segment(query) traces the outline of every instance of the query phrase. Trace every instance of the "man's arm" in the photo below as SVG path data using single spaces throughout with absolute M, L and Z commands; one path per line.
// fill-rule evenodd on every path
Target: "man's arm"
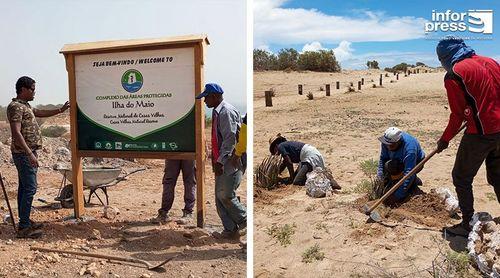
M 462 123 L 465 119 L 464 115 L 464 111 L 467 105 L 465 98 L 464 93 L 457 82 L 452 79 L 445 79 L 445 86 L 447 93 L 448 100 L 451 111 L 448 124 L 440 139 L 445 142 L 449 142 L 458 132 Z
M 222 136 L 222 142 L 221 147 L 219 151 L 219 157 L 217 163 L 225 165 L 227 161 L 231 156 L 235 147 L 236 143 L 236 137 L 238 128 L 239 120 L 236 113 L 232 113 L 226 110 L 226 112 L 219 114 L 218 120 L 220 129 L 219 130 Z
M 293 181 L 295 177 L 295 172 L 293 167 L 293 163 L 288 155 L 284 155 L 283 158 L 283 163 L 286 167 L 288 170 L 291 181 Z
M 68 109 L 70 105 L 69 102 L 66 102 L 61 108 L 50 110 L 44 110 L 33 108 L 33 112 L 36 117 L 48 117 L 56 115 L 62 113 Z
M 384 169 L 384 163 L 388 161 L 389 157 L 387 148 L 382 144 L 381 149 L 380 155 L 377 172 L 377 177 L 381 178 L 383 177 Z
M 12 135 L 13 140 L 11 141 L 18 143 L 18 146 L 20 146 L 28 156 L 31 164 L 34 167 L 38 167 L 38 162 L 36 157 L 26 143 L 21 133 L 21 122 L 10 122 L 11 133 Z

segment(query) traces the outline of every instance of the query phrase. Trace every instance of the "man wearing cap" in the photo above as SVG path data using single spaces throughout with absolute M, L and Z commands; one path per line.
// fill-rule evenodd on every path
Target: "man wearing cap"
M 436 49 L 437 55 L 442 65 L 447 72 L 444 81 L 451 113 L 448 124 L 437 144 L 437 152 L 441 152 L 448 147 L 449 141 L 458 133 L 463 122 L 466 121 L 466 130 L 460 142 L 452 172 L 452 176 L 462 214 L 462 223 L 446 228 L 445 231 L 451 234 L 467 237 L 471 229 L 470 221 L 474 213 L 472 182 L 478 170 L 485 160 L 486 164 L 487 180 L 492 186 L 500 204 L 500 66 L 494 59 L 477 55 L 474 50 L 466 45 L 462 39 L 453 37 L 447 37 L 438 43 Z
M 69 108 L 69 102 L 66 102 L 61 108 L 52 110 L 43 110 L 32 108 L 28 102 L 34 100 L 36 83 L 31 77 L 23 76 L 18 79 L 15 86 L 17 95 L 7 107 L 7 117 L 10 124 L 12 138 L 11 149 L 13 160 L 17 170 L 19 183 L 17 200 L 18 202 L 19 225 L 17 233 L 17 237 L 22 238 L 37 238 L 41 236 L 42 223 L 37 223 L 30 219 L 31 210 L 33 199 L 37 189 L 37 171 L 39 166 L 37 153 L 42 147 L 42 137 L 40 129 L 35 117 L 48 117 L 62 113 Z
M 384 133 L 384 135 L 378 138 L 381 143 L 381 150 L 377 174 L 378 178 L 382 180 L 386 183 L 386 191 L 398 180 L 408 173 L 421 161 L 425 158 L 425 154 L 422 149 L 417 139 L 396 127 L 389 127 Z M 417 187 L 422 184 L 416 174 L 407 179 L 392 195 L 387 198 L 385 204 L 393 206 L 404 201 L 410 194 L 414 192 Z
M 305 185 L 306 179 L 306 174 L 317 167 L 324 169 L 325 167 L 323 158 L 320 152 L 314 147 L 308 144 L 296 141 L 289 141 L 284 137 L 279 134 L 269 140 L 270 144 L 269 150 L 271 154 L 276 155 L 278 154 L 282 156 L 283 162 L 280 168 L 280 173 L 286 168 L 289 170 L 290 180 L 294 185 Z M 299 163 L 296 171 L 294 172 L 293 163 Z
M 236 144 L 241 123 L 241 118 L 239 112 L 231 105 L 223 100 L 223 89 L 218 85 L 214 83 L 207 83 L 202 93 L 195 98 L 199 99 L 204 98 L 204 101 L 208 108 L 213 108 L 212 113 L 212 166 L 215 176 L 215 186 L 216 206 L 219 217 L 221 218 L 224 229 L 221 233 L 214 233 L 215 237 L 230 239 L 237 239 L 241 231 L 246 228 L 246 209 L 240 202 L 236 195 L 236 191 L 240 184 L 242 176 L 242 170 L 231 162 L 231 158 L 235 149 Z

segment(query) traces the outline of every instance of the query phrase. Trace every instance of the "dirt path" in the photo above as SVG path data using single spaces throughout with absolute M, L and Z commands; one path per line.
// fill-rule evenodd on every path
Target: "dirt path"
M 223 229 L 215 209 L 212 170 L 206 167 L 206 229 L 200 229 L 193 226 L 181 226 L 173 222 L 163 225 L 151 225 L 148 220 L 155 215 L 161 203 L 161 183 L 163 172 L 163 161 L 155 160 L 140 160 L 134 167 L 148 167 L 146 171 L 131 175 L 128 179 L 109 189 L 110 201 L 111 205 L 119 209 L 119 215 L 112 221 L 103 217 L 103 208 L 94 196 L 91 206 L 86 208 L 86 214 L 96 220 L 78 224 L 74 224 L 63 220 L 73 213 L 72 209 L 60 209 L 44 208 L 44 204 L 38 201 L 34 202 L 34 219 L 45 223 L 44 236 L 36 241 L 15 238 L 11 226 L 4 224 L 0 225 L 0 277 L 80 277 L 79 273 L 89 269 L 93 269 L 93 276 L 108 277 L 246 277 L 246 251 L 238 241 L 216 240 L 210 235 L 212 231 Z M 159 273 L 125 264 L 118 264 L 96 259 L 78 259 L 74 256 L 59 256 L 34 252 L 29 250 L 29 246 L 39 246 L 138 258 L 149 261 L 158 262 L 177 254 L 184 253 L 165 265 L 165 271 Z M 51 202 L 57 194 L 61 178 L 60 173 L 42 168 L 39 173 L 39 190 L 35 197 L 44 199 Z M 8 188 L 11 204 L 16 205 L 16 184 L 17 174 L 14 167 L 7 164 L 0 165 L 0 170 L 9 183 Z M 180 177 L 176 189 L 176 198 L 171 212 L 175 219 L 182 216 L 183 200 L 183 189 L 182 180 Z M 238 193 L 246 204 L 246 179 L 243 179 Z M 8 212 L 2 197 L 1 216 Z M 88 272 L 85 276 L 92 276 Z
M 366 223 L 367 217 L 360 212 L 358 199 L 362 195 L 352 191 L 366 178 L 358 165 L 369 158 L 378 160 L 379 146 L 377 139 L 387 127 L 395 125 L 417 137 L 428 154 L 432 150 L 447 122 L 449 110 L 443 85 L 444 72 L 409 75 L 396 82 L 395 76 L 384 77 L 384 88 L 372 88 L 372 84 L 378 84 L 379 70 L 335 73 L 286 73 L 278 72 L 256 73 L 254 77 L 254 142 L 254 167 L 268 154 L 268 139 L 280 131 L 287 139 L 300 141 L 315 145 L 324 156 L 326 164 L 343 190 L 339 193 L 323 199 L 314 199 L 306 196 L 305 189 L 280 189 L 280 193 L 261 191 L 257 194 L 254 216 L 254 272 L 257 277 L 362 277 L 394 274 L 398 276 L 429 277 L 433 260 L 442 260 L 438 253 L 446 253 L 450 248 L 457 251 L 463 250 L 465 241 L 455 238 L 445 241 L 439 231 L 422 230 L 422 225 L 407 219 L 395 227 Z M 450 175 L 459 139 L 455 138 L 446 151 L 430 160 L 419 176 L 423 181 L 422 191 L 429 192 L 431 188 L 446 187 L 453 189 Z M 477 211 L 488 211 L 495 216 L 500 216 L 500 210 L 492 189 L 487 183 L 483 166 L 480 170 L 474 183 L 475 207 Z M 286 224 L 295 227 L 288 246 L 284 247 L 268 234 L 272 226 L 280 227 Z M 317 243 L 325 256 L 324 260 L 302 263 L 302 254 Z M 277 96 L 273 98 L 273 107 L 264 107 L 264 91 L 274 87 Z M 345 93 L 349 82 L 356 84 L 362 77 L 366 80 L 361 92 Z M 321 88 L 326 83 L 332 83 L 331 97 L 326 97 Z M 297 84 L 304 84 L 304 96 L 297 95 Z M 341 90 L 335 90 L 335 81 L 341 81 Z M 315 98 L 308 101 L 305 95 L 310 91 Z M 439 230 L 436 226 L 430 229 Z

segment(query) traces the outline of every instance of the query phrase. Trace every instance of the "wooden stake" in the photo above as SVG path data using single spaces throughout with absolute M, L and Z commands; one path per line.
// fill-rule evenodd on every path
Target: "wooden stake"
M 298 87 L 298 94 L 301 95 L 303 94 L 303 85 L 299 84 Z
M 362 91 L 361 90 L 362 81 L 358 81 L 358 91 Z
M 337 90 L 340 89 L 340 83 L 338 80 L 336 83 L 336 88 Z
M 326 84 L 325 87 L 326 92 L 326 96 L 330 96 L 330 84 Z
M 362 78 L 361 81 L 361 85 L 364 85 L 364 78 Z
M 271 107 L 273 106 L 272 101 L 272 93 L 274 92 L 270 91 L 265 91 L 265 103 L 266 107 Z
M 379 83 L 380 86 L 382 86 L 383 80 L 383 74 L 380 74 Z

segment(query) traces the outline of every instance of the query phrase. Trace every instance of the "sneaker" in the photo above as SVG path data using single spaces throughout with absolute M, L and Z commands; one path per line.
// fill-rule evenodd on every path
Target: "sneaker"
M 34 220 L 30 220 L 31 224 L 31 227 L 36 230 L 41 229 L 44 225 L 43 223 L 32 221 Z
M 240 235 L 238 231 L 239 230 L 233 231 L 224 230 L 221 232 L 214 232 L 213 231 L 212 236 L 217 239 L 238 240 L 240 236 Z
M 156 224 L 165 224 L 173 220 L 168 216 L 168 213 L 160 212 L 159 212 L 157 216 L 151 219 L 150 220 L 151 223 Z
M 177 220 L 177 224 L 184 225 L 186 225 L 192 222 L 193 220 L 193 214 L 192 212 L 188 212 L 184 210 L 183 211 L 183 216 L 179 219 Z
M 41 237 L 42 235 L 42 231 L 35 229 L 31 226 L 29 227 L 18 229 L 17 234 L 17 238 L 27 238 L 36 239 Z
M 444 228 L 444 232 L 453 236 L 457 236 L 468 237 L 469 233 L 470 233 L 471 229 L 469 225 L 463 222 L 460 223 L 453 226 Z

